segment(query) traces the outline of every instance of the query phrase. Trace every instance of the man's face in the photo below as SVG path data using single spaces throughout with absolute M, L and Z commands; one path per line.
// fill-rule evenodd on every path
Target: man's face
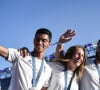
M 45 52 L 45 50 L 51 45 L 51 41 L 50 43 L 49 38 L 47 34 L 37 34 L 34 40 L 34 48 L 36 52 L 41 53 L 41 52 Z

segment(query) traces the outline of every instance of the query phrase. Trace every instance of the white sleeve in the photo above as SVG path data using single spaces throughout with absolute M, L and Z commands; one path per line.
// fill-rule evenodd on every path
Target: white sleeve
M 85 68 L 81 81 L 80 79 L 80 90 L 89 90 L 90 87 L 89 82 L 91 81 L 89 76 Z
M 14 61 L 18 60 L 18 59 L 20 55 L 20 51 L 19 53 L 17 49 L 9 48 L 8 47 L 9 52 L 8 59 L 9 62 L 16 62 Z

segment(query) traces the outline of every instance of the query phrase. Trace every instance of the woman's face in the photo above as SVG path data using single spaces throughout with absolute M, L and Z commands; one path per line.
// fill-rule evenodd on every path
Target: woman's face
M 72 61 L 75 66 L 78 67 L 81 65 L 84 59 L 84 52 L 82 48 L 77 48 L 75 53 L 72 58 Z

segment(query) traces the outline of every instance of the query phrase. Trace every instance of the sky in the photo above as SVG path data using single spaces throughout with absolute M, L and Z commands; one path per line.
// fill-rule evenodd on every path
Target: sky
M 77 35 L 69 42 L 65 44 L 65 50 L 69 47 L 73 45 L 77 45 L 78 44 L 83 45 L 88 43 L 95 42 L 99 39 L 100 39 L 100 0 L 0 0 L 0 45 L 1 45 L 7 48 L 14 48 L 18 49 L 22 47 L 28 47 L 30 51 L 32 51 L 34 47 L 33 45 L 33 41 L 34 35 L 37 29 L 42 28 L 47 28 L 51 31 L 53 35 L 52 39 L 52 43 L 53 43 L 57 42 L 61 34 L 63 34 L 67 29 L 71 29 L 76 31 Z M 7 67 L 11 67 L 11 63 L 7 62 L 4 58 L 0 57 L 0 70 L 1 70 Z M 56 45 L 55 45 L 48 48 L 45 55 L 46 56 L 50 55 L 50 54 L 55 52 Z

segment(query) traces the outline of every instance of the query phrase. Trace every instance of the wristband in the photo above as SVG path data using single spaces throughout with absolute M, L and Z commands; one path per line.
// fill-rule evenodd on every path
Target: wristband
M 57 45 L 64 45 L 64 43 L 58 42 Z

